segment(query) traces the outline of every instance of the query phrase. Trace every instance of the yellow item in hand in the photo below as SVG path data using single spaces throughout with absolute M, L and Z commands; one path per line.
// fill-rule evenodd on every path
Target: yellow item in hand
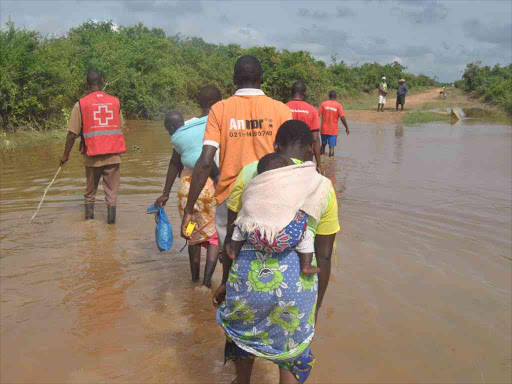
M 185 233 L 186 236 L 191 236 L 196 226 L 196 223 L 195 223 L 191 221 L 191 222 L 188 223 Z

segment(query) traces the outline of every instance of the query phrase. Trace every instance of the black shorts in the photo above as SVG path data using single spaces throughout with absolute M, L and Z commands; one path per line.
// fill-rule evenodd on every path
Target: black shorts
M 404 105 L 405 103 L 405 95 L 397 95 L 397 99 L 396 103 L 397 105 L 401 104 L 399 105 Z

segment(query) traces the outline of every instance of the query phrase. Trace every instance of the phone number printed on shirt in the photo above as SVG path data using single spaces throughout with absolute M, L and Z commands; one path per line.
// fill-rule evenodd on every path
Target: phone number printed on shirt
M 235 132 L 229 132 L 229 137 L 247 137 L 266 136 L 271 136 L 273 135 L 273 131 L 269 130 L 270 131 L 245 131 L 239 132 L 241 131 Z

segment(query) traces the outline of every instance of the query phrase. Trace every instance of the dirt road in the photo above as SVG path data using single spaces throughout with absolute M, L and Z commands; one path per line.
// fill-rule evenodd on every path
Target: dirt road
M 395 112 L 396 97 L 388 97 L 384 113 L 376 111 L 377 103 L 377 97 L 374 110 L 346 110 L 346 116 L 348 120 L 377 124 L 388 124 L 399 123 L 404 115 L 407 111 L 421 107 L 423 104 L 433 102 L 439 102 L 439 93 L 440 89 L 434 88 L 422 93 L 406 97 L 406 102 L 404 112 Z

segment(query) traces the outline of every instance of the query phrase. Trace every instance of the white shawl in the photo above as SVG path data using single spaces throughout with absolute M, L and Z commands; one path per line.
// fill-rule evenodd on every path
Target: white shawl
M 299 209 L 319 221 L 328 204 L 328 199 L 332 186 L 330 180 L 318 173 L 315 164 L 309 161 L 302 164 L 289 166 L 265 172 L 253 179 L 245 188 L 242 197 L 242 207 L 235 222 L 242 232 L 252 232 L 259 229 L 262 236 L 272 242 L 277 234 L 293 220 Z

